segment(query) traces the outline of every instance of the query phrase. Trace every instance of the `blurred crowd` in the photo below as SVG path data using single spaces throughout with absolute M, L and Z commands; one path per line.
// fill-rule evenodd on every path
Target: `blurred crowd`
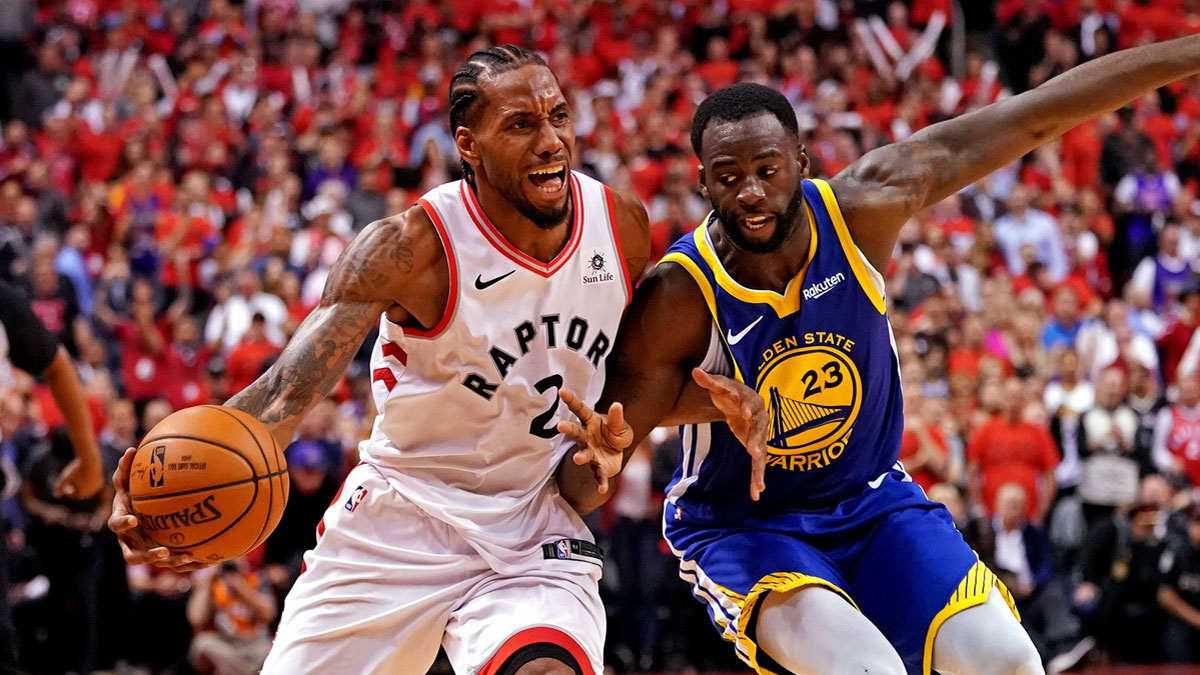
M 642 199 L 650 213 L 655 257 L 707 212 L 687 138 L 693 109 L 710 91 L 742 79 L 775 86 L 795 104 L 814 175 L 831 176 L 871 149 L 1039 84 L 1082 62 L 1121 48 L 1200 31 L 1197 0 L 463 0 L 3 0 L 0 14 L 0 277 L 24 285 L 39 319 L 64 343 L 80 369 L 109 472 L 123 450 L 174 409 L 226 399 L 263 372 L 317 301 L 332 262 L 365 224 L 408 207 L 423 191 L 460 175 L 445 107 L 449 77 L 471 50 L 508 41 L 542 51 L 572 103 L 577 137 L 575 167 Z M 1121 662 L 1200 661 L 1200 197 L 1200 78 L 1190 78 L 1080 127 L 912 219 L 885 274 L 905 390 L 903 461 L 931 498 L 946 503 L 969 541 L 1009 587 L 1043 656 Z M 112 493 L 85 502 L 54 497 L 50 486 L 72 450 L 44 385 L 20 374 L 0 386 L 0 464 L 11 479 L 1 507 L 21 663 L 30 672 L 257 672 L 282 600 L 375 412 L 365 349 L 332 394 L 310 413 L 287 452 L 293 490 L 282 523 L 263 547 L 237 562 L 189 575 L 126 565 L 105 523 Z M 589 520 L 608 556 L 602 587 L 611 615 L 607 661 L 615 671 L 738 667 L 677 574 L 660 535 L 661 495 L 679 455 L 674 432 L 664 431 L 637 451 L 613 500 Z

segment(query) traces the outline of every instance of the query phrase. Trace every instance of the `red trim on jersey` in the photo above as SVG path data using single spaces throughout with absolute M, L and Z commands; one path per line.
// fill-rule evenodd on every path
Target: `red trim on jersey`
M 445 227 L 435 208 L 426 200 L 422 198 L 417 201 L 426 211 L 434 225 L 443 246 L 447 261 L 449 276 L 449 286 L 447 302 L 442 316 L 438 323 L 431 329 L 427 331 L 408 327 L 402 327 L 406 336 L 430 339 L 435 337 L 445 330 L 454 314 L 458 293 L 458 271 L 449 236 Z
M 523 630 L 510 637 L 496 652 L 479 671 L 479 675 L 495 675 L 508 659 L 520 649 L 533 644 L 544 643 L 550 643 L 564 648 L 573 656 L 584 673 L 591 673 L 595 670 L 585 652 L 571 636 L 557 629 L 548 627 L 536 627 Z
M 381 345 L 381 352 L 384 357 L 392 356 L 404 366 L 407 366 L 407 353 L 395 342 L 384 340 Z
M 460 183 L 460 192 L 468 214 L 486 240 L 499 252 L 515 263 L 546 278 L 550 277 L 562 267 L 578 247 L 582 237 L 583 212 L 582 203 L 582 189 L 573 173 L 569 178 L 574 206 L 574 213 L 571 237 L 566 245 L 553 260 L 547 263 L 536 259 L 512 245 L 490 221 L 482 209 L 473 190 L 467 188 L 466 180 Z
M 387 367 L 375 368 L 372 374 L 372 381 L 382 381 L 390 393 L 396 384 L 397 380 L 396 376 Z
M 622 247 L 616 217 L 614 194 L 609 186 L 603 185 L 607 213 L 613 240 L 621 267 L 626 291 L 626 304 L 630 304 L 632 297 L 632 279 Z

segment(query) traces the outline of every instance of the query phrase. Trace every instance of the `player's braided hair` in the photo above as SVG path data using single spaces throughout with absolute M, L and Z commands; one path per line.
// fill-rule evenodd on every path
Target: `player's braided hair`
M 491 77 L 527 65 L 546 65 L 545 61 L 536 53 L 511 44 L 506 44 L 477 51 L 470 55 L 451 79 L 449 91 L 449 115 L 450 131 L 453 135 L 459 127 L 468 126 L 474 104 L 482 98 L 481 80 L 486 77 Z M 462 167 L 465 179 L 473 185 L 474 181 L 473 170 L 466 161 L 462 159 Z

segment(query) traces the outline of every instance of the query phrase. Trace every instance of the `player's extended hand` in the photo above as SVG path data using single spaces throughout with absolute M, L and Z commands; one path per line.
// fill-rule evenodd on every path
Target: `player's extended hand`
M 108 526 L 117 536 L 126 562 L 133 565 L 148 564 L 170 568 L 177 572 L 186 572 L 208 567 L 205 563 L 195 561 L 189 554 L 172 554 L 168 548 L 158 545 L 146 535 L 133 511 L 128 489 L 131 466 L 136 449 L 129 447 L 121 458 L 112 478 L 115 491 L 112 513 L 108 521 Z
M 577 465 L 592 464 L 600 494 L 608 493 L 610 484 L 609 478 L 619 473 L 622 467 L 624 452 L 633 441 L 633 429 L 625 422 L 622 405 L 616 402 L 611 405 L 607 415 L 595 412 L 586 405 L 571 390 L 561 389 L 559 395 L 578 419 L 579 423 L 564 421 L 557 425 L 558 430 L 572 439 L 579 445 L 572 459 Z
M 85 499 L 95 496 L 103 487 L 103 471 L 99 461 L 91 461 L 85 462 L 76 457 L 67 465 L 57 479 L 54 489 L 55 496 L 64 496 L 76 499 Z
M 726 423 L 739 441 L 744 445 L 751 458 L 751 478 L 750 493 L 752 500 L 757 501 L 765 487 L 766 441 L 769 428 L 769 422 L 763 399 L 756 391 L 731 378 L 709 373 L 699 368 L 693 368 L 692 375 L 697 384 L 708 391 L 714 406 L 725 415 Z

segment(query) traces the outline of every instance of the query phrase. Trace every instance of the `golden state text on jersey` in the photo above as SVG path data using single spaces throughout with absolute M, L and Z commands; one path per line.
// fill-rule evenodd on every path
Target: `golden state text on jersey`
M 677 512 L 701 519 L 735 517 L 758 508 L 819 508 L 858 493 L 897 462 L 902 430 L 902 409 L 898 363 L 883 298 L 883 281 L 852 241 L 831 188 L 823 181 L 805 180 L 802 187 L 812 236 L 807 262 L 782 294 L 743 287 L 728 274 L 713 248 L 709 231 L 712 215 L 692 233 L 675 242 L 662 262 L 681 265 L 698 284 L 714 318 L 713 342 L 702 368 L 738 378 L 763 396 L 770 421 L 767 445 L 767 487 L 756 507 L 748 498 L 749 457 L 724 424 L 694 425 L 683 429 L 682 463 L 667 493 Z

